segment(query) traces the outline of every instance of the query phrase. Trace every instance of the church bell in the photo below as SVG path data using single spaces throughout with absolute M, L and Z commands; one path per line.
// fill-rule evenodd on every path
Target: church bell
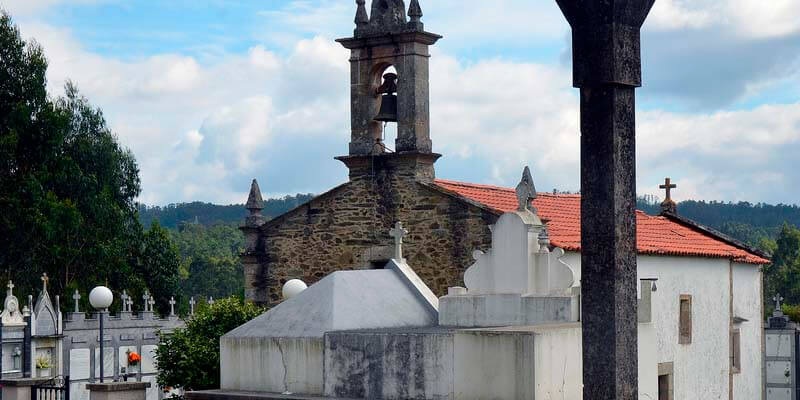
M 398 114 L 398 99 L 396 94 L 397 88 L 397 75 L 393 73 L 388 73 L 384 75 L 384 82 L 377 90 L 377 94 L 382 94 L 381 105 L 379 112 L 374 119 L 375 121 L 386 122 L 397 122 Z

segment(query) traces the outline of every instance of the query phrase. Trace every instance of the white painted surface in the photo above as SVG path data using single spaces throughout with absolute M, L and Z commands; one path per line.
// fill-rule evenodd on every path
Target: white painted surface
M 159 400 L 161 390 L 157 382 L 157 376 L 153 375 L 149 376 L 144 376 L 142 379 L 143 382 L 149 382 L 151 383 L 150 387 L 146 389 L 145 396 L 146 400 Z
M 794 336 L 794 333 L 783 333 L 779 334 L 772 334 L 766 335 L 766 357 L 791 357 L 792 348 L 792 344 L 791 342 Z
M 730 360 L 730 288 L 729 283 L 731 260 L 725 259 L 641 255 L 637 257 L 639 278 L 658 278 L 657 289 L 652 298 L 654 323 L 658 351 L 656 363 L 674 362 L 674 399 L 728 399 Z M 761 340 L 763 333 L 760 328 L 761 277 L 758 266 L 734 263 L 734 299 L 733 303 L 734 313 L 749 320 L 737 325 L 741 332 L 741 354 L 744 365 L 740 374 L 734 374 L 734 399 L 757 399 L 761 397 L 762 378 L 761 365 Z M 679 298 L 682 293 L 692 295 L 692 344 L 678 344 Z M 563 259 L 576 270 L 576 276 L 580 277 L 580 253 L 570 252 Z
M 114 347 L 104 347 L 103 353 L 104 360 L 103 371 L 104 377 L 114 377 Z M 99 378 L 100 374 L 100 370 L 99 366 L 100 354 L 99 347 L 94 349 L 95 356 L 94 354 L 95 369 L 94 376 Z
M 776 384 L 787 385 L 791 384 L 791 361 L 768 361 L 766 367 L 766 379 L 769 384 Z
M 118 349 L 118 359 L 119 371 L 121 372 L 123 367 L 127 369 L 127 372 L 131 372 L 138 371 L 141 365 L 141 361 L 138 366 L 128 367 L 128 351 L 135 353 L 138 353 L 138 350 L 136 346 L 120 346 Z
M 741 367 L 740 372 L 733 375 L 733 393 L 735 399 L 757 399 L 761 396 L 764 385 L 762 375 L 763 359 L 761 347 L 763 336 L 761 304 L 762 295 L 761 290 L 761 270 L 750 265 L 733 263 L 733 304 L 734 316 L 748 320 L 734 325 L 740 331 Z

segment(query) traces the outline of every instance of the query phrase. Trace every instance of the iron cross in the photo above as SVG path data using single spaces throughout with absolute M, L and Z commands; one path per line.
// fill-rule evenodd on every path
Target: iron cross
M 403 228 L 402 222 L 398 221 L 393 229 L 390 230 L 390 236 L 394 237 L 395 243 L 395 259 L 402 262 L 404 260 L 402 251 L 403 237 L 409 232 Z
M 671 189 L 677 188 L 677 185 L 671 183 L 671 179 L 669 177 L 665 178 L 665 184 L 659 186 L 660 189 L 665 189 L 666 191 L 666 200 L 671 200 Z

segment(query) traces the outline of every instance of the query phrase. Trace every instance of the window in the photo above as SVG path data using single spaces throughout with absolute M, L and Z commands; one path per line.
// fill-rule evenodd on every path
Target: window
M 673 400 L 673 382 L 674 368 L 672 362 L 658 363 L 658 400 Z
M 692 340 L 692 299 L 691 295 L 687 295 L 680 295 L 679 312 L 679 344 L 691 344 Z
M 740 373 L 741 371 L 740 331 L 739 329 L 733 329 L 731 333 L 731 366 L 734 373 Z

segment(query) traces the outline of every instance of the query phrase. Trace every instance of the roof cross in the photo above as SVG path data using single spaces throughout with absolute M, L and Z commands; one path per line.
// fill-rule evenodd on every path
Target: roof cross
M 193 296 L 190 299 L 189 303 L 190 307 L 190 315 L 193 315 L 194 313 L 194 307 L 196 303 L 196 302 Z
M 79 301 L 81 298 L 81 296 L 77 289 L 76 289 L 72 297 L 74 300 L 74 307 L 75 313 L 79 313 Z
M 49 279 L 46 272 L 45 272 L 40 279 L 42 280 L 43 284 L 43 292 L 47 292 L 47 286 Z
M 390 236 L 394 237 L 395 243 L 395 254 L 394 258 L 401 263 L 404 260 L 402 250 L 403 241 L 403 237 L 408 234 L 408 230 L 403 227 L 402 222 L 397 221 L 394 228 L 389 231 Z
M 128 299 L 131 297 L 127 294 L 126 290 L 123 290 L 123 292 L 120 297 L 122 301 L 123 311 L 123 312 L 127 312 L 131 310 L 128 309 Z
M 678 188 L 676 184 L 671 183 L 671 178 L 667 177 L 666 179 L 665 177 L 665 184 L 659 186 L 660 189 L 665 189 L 666 191 L 666 196 L 665 201 L 672 200 L 671 195 L 671 189 L 673 189 Z
M 9 297 L 13 295 L 13 289 L 15 286 L 11 280 L 10 279 L 7 286 L 8 288 L 8 295 Z

